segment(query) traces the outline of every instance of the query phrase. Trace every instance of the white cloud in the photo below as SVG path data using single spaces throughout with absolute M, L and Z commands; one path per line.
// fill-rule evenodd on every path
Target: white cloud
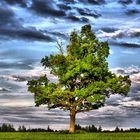
M 124 101 L 120 102 L 120 105 L 122 105 L 126 107 L 137 107 L 135 108 L 140 107 L 140 101 L 131 100 L 133 101 L 128 101 L 122 102 Z
M 4 100 L 0 100 L 0 106 L 3 107 L 24 107 L 35 106 L 34 101 L 30 99 L 31 100 L 27 99 L 26 100 L 24 99 L 2 99 Z

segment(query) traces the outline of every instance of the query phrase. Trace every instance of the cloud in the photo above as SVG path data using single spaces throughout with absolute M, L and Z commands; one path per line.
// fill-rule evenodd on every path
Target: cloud
M 20 9 L 19 7 L 16 7 L 16 10 L 10 6 L 13 5 L 18 5 L 22 6 L 23 9 L 29 11 L 29 12 L 33 11 L 32 15 L 35 16 L 37 15 L 46 19 L 51 17 L 51 20 L 56 17 L 59 18 L 76 22 L 88 23 L 89 21 L 89 19 L 83 16 L 84 17 L 79 17 L 75 15 L 71 15 L 65 11 L 70 11 L 71 13 L 72 7 L 66 4 L 67 2 L 72 3 L 76 2 L 74 1 L 65 1 L 65 3 L 59 2 L 60 3 L 56 3 L 56 1 L 52 0 L 53 1 L 46 0 L 48 1 L 40 0 L 32 0 L 32 4 L 31 2 L 29 6 L 28 3 L 29 2 L 22 0 L 12 0 L 14 1 L 8 0 L 3 0 L 1 1 L 0 10 L 0 18 L 4 20 L 0 20 L 0 40 L 15 39 L 15 40 L 19 39 L 22 40 L 37 41 L 52 42 L 57 39 L 55 38 L 57 37 L 61 37 L 66 39 L 66 35 L 63 34 L 55 31 L 48 31 L 45 29 L 42 30 L 38 28 L 30 26 L 24 26 L 25 21 L 24 20 L 24 16 L 23 19 L 21 16 L 21 18 L 17 16 L 17 10 L 21 10 Z M 48 4 L 49 2 L 49 6 Z M 28 4 L 28 8 L 27 6 Z
M 54 41 L 54 39 L 48 35 L 43 32 L 44 31 L 38 30 L 35 28 L 29 28 L 31 27 L 25 28 L 21 26 L 21 27 L 16 28 L 15 26 L 14 28 L 8 27 L 10 28 L 6 27 L 4 29 L 4 27 L 0 29 L 1 30 L 0 35 L 2 37 L 7 39 L 8 38 L 21 39 L 25 40 L 24 39 L 28 40 L 39 41 L 43 41 L 50 42 Z
M 129 4 L 133 2 L 132 0 L 118 0 L 118 3 L 125 4 Z
M 135 43 L 121 42 L 110 42 L 111 45 L 115 45 L 124 47 L 135 48 L 140 48 L 140 44 Z
M 139 107 L 140 105 L 140 100 L 138 101 L 132 100 L 134 101 L 130 101 L 122 102 L 120 104 L 126 107 Z
M 13 39 L 32 40 L 51 42 L 55 40 L 51 37 L 51 35 L 46 34 L 46 31 L 44 31 L 37 29 L 34 27 L 23 27 L 22 23 L 16 16 L 14 12 L 9 6 L 5 5 L 4 6 L 0 6 L 0 19 L 3 19 L 1 20 L 0 21 L 0 38 L 1 40 L 6 39 L 8 39 L 15 38 Z
M 10 90 L 4 87 L 0 87 L 0 93 L 5 93 L 12 92 Z
M 25 104 L 25 101 L 24 101 L 20 99 L 17 101 L 16 100 L 17 105 L 18 106 L 14 106 L 14 103 L 13 106 L 12 107 L 4 106 L 6 107 L 1 106 L 0 115 L 1 115 L 0 122 L 3 123 L 9 123 L 14 124 L 14 127 L 18 128 L 20 124 L 26 126 L 26 128 L 47 128 L 48 125 L 51 125 L 51 129 L 52 127 L 55 129 L 68 129 L 69 118 L 68 113 L 69 112 L 63 112 L 59 110 L 59 111 L 57 110 L 47 111 L 46 108 L 44 108 L 40 107 L 39 109 L 34 107 L 31 107 L 29 103 L 27 103 L 28 107 L 27 106 L 21 107 L 17 102 L 20 102 L 21 100 L 21 103 Z M 12 101 L 14 102 L 14 100 Z
M 0 20 L 1 18 L 0 22 L 0 26 L 7 26 L 11 25 L 14 26 L 18 24 L 17 20 L 16 22 L 15 14 L 13 10 L 7 6 L 0 6 Z
M 34 102 L 31 100 L 27 100 L 27 98 L 25 102 L 25 99 L 18 99 L 18 101 L 13 100 L 11 99 L 7 100 L 5 99 L 4 101 L 4 98 L 1 102 L 0 100 L 1 106 L 4 106 L 7 107 L 5 106 L 9 107 L 7 106 L 11 107 L 15 107 L 19 106 L 17 107 L 30 106 L 34 106 Z
M 45 0 L 33 0 L 32 4 L 30 8 L 32 10 L 36 13 L 45 17 L 49 16 L 56 17 L 62 17 L 66 16 L 65 12 L 64 11 L 57 8 L 55 8 L 54 3 L 54 1 L 52 0 L 53 1 L 48 0 L 44 1 Z
M 105 38 L 122 38 L 124 36 L 124 32 L 122 30 L 118 30 L 113 32 L 105 32 L 101 30 L 100 30 L 97 35 L 98 37 Z
M 140 4 L 140 0 L 137 0 L 136 3 L 139 4 Z
M 56 32 L 49 32 L 45 30 L 41 30 L 37 29 L 34 27 L 23 27 L 22 22 L 21 24 L 20 19 L 17 19 L 15 15 L 13 10 L 8 7 L 0 7 L 0 18 L 4 20 L 0 20 L 0 38 L 1 40 L 6 39 L 11 39 L 11 38 L 24 40 L 39 41 L 52 42 L 54 41 L 54 37 L 53 39 L 52 35 L 59 36 L 60 36 L 64 38 L 65 36 L 64 34 Z
M 17 10 L 19 10 L 19 7 L 16 7 L 16 11 L 15 9 L 10 6 L 11 5 L 17 4 L 22 6 L 25 9 L 30 12 L 29 7 L 28 8 L 24 5 L 27 5 L 27 1 L 21 0 L 12 0 L 14 1 L 8 0 L 2 0 L 0 3 L 0 19 L 3 19 L 1 20 L 0 21 L 0 40 L 15 39 L 15 40 L 17 39 L 33 41 L 37 41 L 52 42 L 57 39 L 54 37 L 58 36 L 63 38 L 67 38 L 66 37 L 64 34 L 54 31 L 51 32 L 51 31 L 37 29 L 36 27 L 28 26 L 24 27 L 24 17 L 21 21 L 21 18 L 17 17 Z M 62 4 L 58 6 L 61 6 L 56 9 L 56 4 L 52 1 L 37 0 L 33 0 L 30 8 L 38 14 L 49 17 L 61 17 L 66 16 L 65 11 L 58 9 L 63 7 L 64 9 L 69 6 Z M 84 21 L 87 19 L 82 18 L 78 20 L 80 21 Z M 35 14 L 32 15 L 35 16 Z M 48 4 L 49 1 L 49 6 Z
M 105 2 L 105 0 L 99 0 L 101 1 L 95 0 L 88 0 L 89 3 L 94 4 L 99 4 L 97 5 L 102 4 L 106 3 Z
M 126 32 L 126 36 L 127 35 L 130 37 L 140 37 L 140 28 L 133 28 L 129 30 Z
M 70 20 L 76 22 L 89 22 L 89 19 L 85 17 L 77 17 L 75 12 L 73 15 L 72 11 L 74 7 L 68 5 L 71 3 L 75 3 L 75 1 L 62 1 L 66 3 L 61 3 L 61 2 L 57 4 L 56 3 L 55 1 L 51 1 L 50 3 L 50 1 L 38 0 L 33 0 L 33 2 L 30 8 L 28 8 L 37 14 L 43 16 L 45 18 L 46 18 L 50 17 L 55 18 L 55 17 L 67 20 Z M 99 16 L 97 13 L 90 13 L 89 15 L 92 16 L 96 17 Z M 81 13 L 81 15 L 87 16 L 88 14 L 82 14 L 85 12 Z M 49 2 L 49 6 L 48 4 Z M 68 14 L 67 12 L 68 10 Z
M 81 15 L 86 16 L 91 16 L 97 18 L 101 16 L 100 14 L 95 11 L 94 12 L 90 12 L 92 11 L 86 8 L 85 9 L 79 8 L 77 8 L 77 10 Z
M 47 31 L 48 33 L 55 36 L 59 38 L 60 37 L 64 39 L 68 39 L 68 36 L 66 34 L 59 32 L 54 31 L 50 32 Z
M 79 0 L 79 2 L 87 3 L 96 5 L 105 4 L 105 0 Z
M 76 3 L 76 0 L 60 0 L 60 1 L 65 3 L 68 4 L 72 4 Z
M 99 29 L 105 32 L 110 33 L 117 31 L 119 29 L 112 27 L 102 27 L 104 28 L 101 28 Z
M 128 16 L 136 14 L 139 14 L 140 12 L 140 10 L 136 9 L 130 9 L 125 12 Z
M 60 9 L 67 10 L 71 10 L 71 6 L 61 3 L 62 4 L 57 4 L 57 5 Z
M 107 28 L 103 28 L 101 29 L 97 32 L 97 36 L 103 38 L 112 38 L 113 39 L 127 37 L 132 37 L 130 38 L 134 37 L 132 38 L 139 37 L 140 37 L 140 29 L 138 28 L 123 29 L 117 29 L 113 28 L 115 29 Z
M 45 69 L 42 67 L 36 67 L 33 69 L 34 68 L 30 66 L 30 69 L 27 69 L 25 72 L 25 67 L 23 72 L 21 71 L 19 75 L 19 73 L 15 73 L 11 75 L 0 75 L 0 78 L 7 81 L 14 81 L 23 82 L 28 81 L 32 79 L 37 79 L 41 76 L 42 76 L 46 75 L 49 80 L 55 82 L 59 79 L 55 76 L 51 74 L 50 75 L 50 71 L 49 69 Z M 0 91 L 5 90 L 5 88 L 1 87 L 0 86 Z M 29 65 L 25 64 L 27 65 L 23 64 L 25 65 L 22 64 L 22 65 L 27 67 Z M 10 64 L 10 68 L 12 67 Z M 14 66 L 14 65 L 12 62 L 13 66 Z M 16 63 L 15 65 L 17 65 Z M 21 65 L 20 67 L 22 67 Z
M 69 15 L 68 17 L 67 15 L 67 19 L 68 19 L 74 22 L 87 22 L 88 24 L 89 20 L 90 19 L 83 17 L 79 18 L 79 17 L 73 15 Z
M 11 5 L 13 5 L 17 4 L 21 6 L 22 7 L 27 7 L 27 5 L 26 0 L 4 0 L 5 2 Z
M 138 74 L 140 72 L 140 68 L 137 66 L 129 66 L 131 67 L 123 68 L 114 68 L 110 70 L 113 72 L 113 73 L 125 75 L 125 74 L 129 75 Z

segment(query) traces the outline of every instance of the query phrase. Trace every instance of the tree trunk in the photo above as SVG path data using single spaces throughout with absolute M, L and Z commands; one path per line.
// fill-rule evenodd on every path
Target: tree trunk
M 70 124 L 69 131 L 70 133 L 74 133 L 75 131 L 75 121 L 76 113 L 75 109 L 71 109 L 70 112 Z

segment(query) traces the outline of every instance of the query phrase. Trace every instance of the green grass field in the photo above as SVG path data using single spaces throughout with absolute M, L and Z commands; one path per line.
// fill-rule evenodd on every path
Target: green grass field
M 4 132 L 0 132 L 0 140 L 140 140 L 140 133 L 94 133 L 72 134 L 67 134 L 53 133 L 41 132 L 43 133 L 39 132 L 31 132 L 27 133 L 27 132 L 22 133 L 18 132 L 12 133 Z

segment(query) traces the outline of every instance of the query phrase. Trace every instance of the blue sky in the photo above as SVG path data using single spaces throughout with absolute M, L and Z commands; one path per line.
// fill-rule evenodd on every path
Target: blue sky
M 35 108 L 32 94 L 28 93 L 26 84 L 28 79 L 36 78 L 46 73 L 50 80 L 55 81 L 57 78 L 50 74 L 48 69 L 44 70 L 41 66 L 40 62 L 41 58 L 52 53 L 56 53 L 58 51 L 56 48 L 56 41 L 58 40 L 63 42 L 64 46 L 68 45 L 70 32 L 74 30 L 74 29 L 79 30 L 82 25 L 91 24 L 94 32 L 100 40 L 108 41 L 110 46 L 110 55 L 108 59 L 110 69 L 117 74 L 129 74 L 132 81 L 132 85 L 131 90 L 127 97 L 113 96 L 109 99 L 104 107 L 96 111 L 93 111 L 77 115 L 77 122 L 83 125 L 93 124 L 97 125 L 101 125 L 105 128 L 114 128 L 118 126 L 125 128 L 132 127 L 140 127 L 139 111 L 140 99 L 140 88 L 139 84 L 140 78 L 140 54 L 140 15 L 140 0 L 99 0 L 101 1 L 93 0 L 1 0 L 0 3 L 0 76 L 0 123 L 11 123 L 17 126 L 21 124 L 32 127 L 46 127 L 49 125 L 54 128 L 60 129 L 68 127 L 68 120 L 69 122 L 68 112 L 64 112 L 59 110 L 47 111 L 45 107 Z

